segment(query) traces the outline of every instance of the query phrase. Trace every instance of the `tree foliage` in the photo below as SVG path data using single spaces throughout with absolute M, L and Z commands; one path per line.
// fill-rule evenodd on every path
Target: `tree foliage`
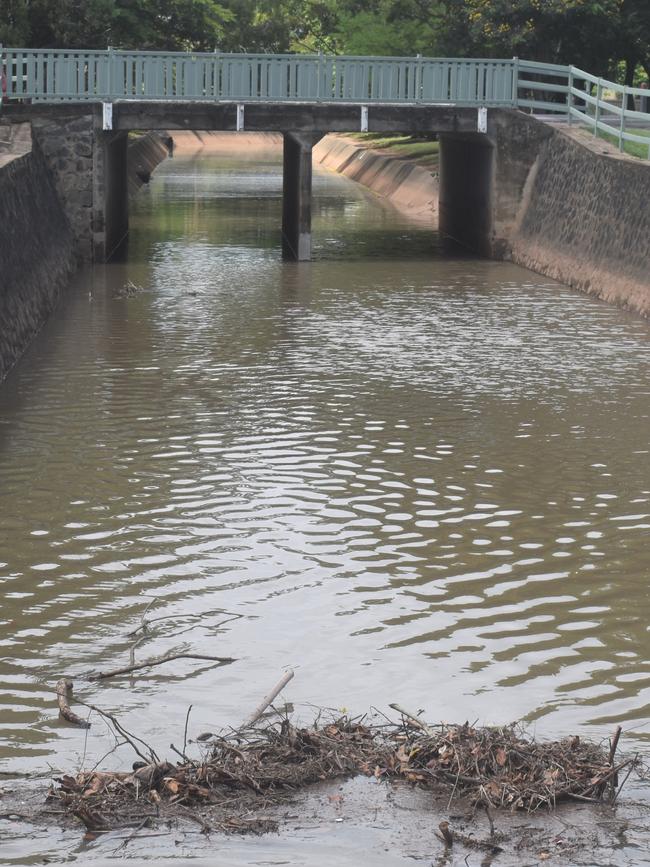
M 285 51 L 408 56 L 518 56 L 535 60 L 573 64 L 600 75 L 613 75 L 621 68 L 630 84 L 637 69 L 650 74 L 650 0 L 218 0 L 6 0 L 0 0 L 0 41 L 10 45 L 102 48 L 181 49 L 265 52 Z

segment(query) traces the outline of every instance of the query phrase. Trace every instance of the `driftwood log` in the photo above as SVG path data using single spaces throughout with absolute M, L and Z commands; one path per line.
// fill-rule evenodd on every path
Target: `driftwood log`
M 56 689 L 60 717 L 70 723 L 79 727 L 86 728 L 90 728 L 90 723 L 77 715 L 70 707 L 70 703 L 73 699 L 73 682 L 67 678 L 62 678 L 57 682 Z

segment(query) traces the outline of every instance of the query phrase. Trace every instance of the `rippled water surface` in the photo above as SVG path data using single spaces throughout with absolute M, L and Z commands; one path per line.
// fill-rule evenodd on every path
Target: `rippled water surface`
M 0 390 L 1 768 L 22 770 L 75 766 L 85 750 L 95 760 L 113 744 L 100 720 L 87 737 L 57 722 L 51 687 L 62 674 L 73 678 L 79 697 L 118 713 L 123 724 L 163 750 L 182 739 L 188 705 L 193 704 L 189 733 L 241 721 L 289 664 L 297 670 L 287 695 L 306 716 L 308 703 L 361 711 L 393 701 L 425 711 L 431 720 L 534 721 L 538 733 L 557 735 L 581 731 L 601 737 L 619 720 L 641 741 L 650 733 L 649 582 L 650 475 L 649 470 L 650 342 L 647 322 L 509 264 L 445 257 L 428 228 L 410 224 L 338 176 L 316 176 L 315 261 L 283 264 L 279 255 L 280 165 L 258 158 L 180 157 L 164 164 L 135 204 L 128 262 L 82 273 L 47 327 Z M 171 651 L 236 656 L 226 667 L 185 659 L 96 685 L 83 681 L 84 672 L 127 665 L 145 610 L 152 628 L 133 652 L 136 661 Z M 118 298 L 130 280 L 142 291 Z

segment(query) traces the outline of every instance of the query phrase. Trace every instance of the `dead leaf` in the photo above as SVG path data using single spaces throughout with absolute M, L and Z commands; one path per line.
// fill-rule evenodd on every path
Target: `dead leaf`
M 170 793 L 175 795 L 179 792 L 180 786 L 177 780 L 170 778 L 164 778 L 163 782 L 165 787 Z
M 506 764 L 507 760 L 507 754 L 504 748 L 498 748 L 496 752 L 496 759 L 498 766 L 502 767 Z

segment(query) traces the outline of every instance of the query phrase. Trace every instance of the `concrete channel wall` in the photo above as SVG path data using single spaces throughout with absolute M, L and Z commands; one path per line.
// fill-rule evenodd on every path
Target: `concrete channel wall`
M 20 147 L 21 153 L 5 155 L 0 166 L 0 381 L 4 378 L 53 309 L 60 292 L 67 282 L 75 264 L 73 233 L 59 199 L 53 179 L 41 152 L 37 149 Z M 29 125 L 21 125 L 20 138 L 25 142 L 25 130 L 29 131 Z
M 93 206 L 92 172 L 88 170 L 90 162 L 96 157 L 91 118 L 76 118 L 74 129 L 31 128 L 29 123 L 0 125 L 0 383 L 47 319 L 77 266 L 87 259 L 90 248 L 92 223 L 88 215 Z M 154 132 L 135 139 L 122 155 L 128 162 L 128 189 L 134 193 L 168 153 L 163 138 Z M 116 200 L 115 206 L 124 209 L 127 202 L 123 195 Z
M 134 196 L 143 185 L 147 183 L 154 170 L 169 154 L 173 146 L 172 138 L 164 133 L 148 133 L 129 140 L 128 151 L 128 170 L 127 174 L 128 192 L 130 198 Z
M 650 165 L 640 160 L 620 156 L 610 147 L 555 130 L 542 144 L 528 174 L 510 239 L 511 257 L 515 262 L 610 302 L 616 303 L 646 316 L 650 316 Z

